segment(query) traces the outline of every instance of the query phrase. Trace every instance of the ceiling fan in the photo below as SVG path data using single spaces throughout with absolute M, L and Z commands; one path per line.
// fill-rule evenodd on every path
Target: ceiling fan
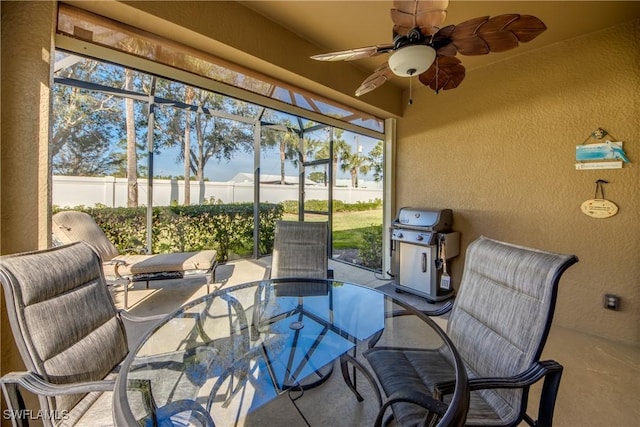
M 529 42 L 546 30 L 545 24 L 538 18 L 530 15 L 506 14 L 492 17 L 484 16 L 465 21 L 457 25 L 441 26 L 445 20 L 449 0 L 426 0 L 402 1 L 394 0 L 394 6 L 390 11 L 393 24 L 393 43 L 385 44 L 315 55 L 312 59 L 324 61 L 348 61 L 390 53 L 388 60 L 376 69 L 357 89 L 355 95 L 360 96 L 378 88 L 394 75 L 410 78 L 417 75 L 420 82 L 437 92 L 458 87 L 465 77 L 465 69 L 456 55 L 483 55 L 492 52 L 500 52 L 516 48 L 520 42 Z

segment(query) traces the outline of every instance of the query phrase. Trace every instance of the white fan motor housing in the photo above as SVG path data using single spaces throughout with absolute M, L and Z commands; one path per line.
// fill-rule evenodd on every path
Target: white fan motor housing
M 401 77 L 409 77 L 423 73 L 431 66 L 434 61 L 436 56 L 436 52 L 432 47 L 422 44 L 420 45 L 412 45 L 403 47 L 396 51 L 389 57 L 388 64 L 393 73 Z

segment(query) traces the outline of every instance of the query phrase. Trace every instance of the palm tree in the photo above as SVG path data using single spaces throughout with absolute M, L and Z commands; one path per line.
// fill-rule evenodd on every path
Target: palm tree
M 296 133 L 289 131 L 284 132 L 279 132 L 279 137 L 280 169 L 280 184 L 285 185 L 285 163 L 287 159 L 292 160 L 296 163 L 299 151 L 300 137 Z
M 279 150 L 280 166 L 280 184 L 285 185 L 285 168 L 286 160 L 292 160 L 296 165 L 299 157 L 300 136 L 294 131 L 291 123 L 286 120 L 277 126 L 277 128 L 264 126 L 263 131 L 262 146 L 271 147 L 277 146 Z
M 336 185 L 337 174 L 334 172 L 338 170 L 338 164 L 340 159 L 344 159 L 350 155 L 351 149 L 349 145 L 343 138 L 344 130 L 335 128 L 332 128 L 333 132 L 334 132 L 333 137 L 333 156 L 332 160 L 334 173 L 333 178 L 332 186 L 335 187 Z
M 370 171 L 371 165 L 368 158 L 357 151 L 353 154 L 349 148 L 349 150 L 342 159 L 340 167 L 343 172 L 349 172 L 351 176 L 351 186 L 358 189 L 358 173 L 366 174 Z
M 375 182 L 379 182 L 382 181 L 383 177 L 384 166 L 383 161 L 384 161 L 383 154 L 383 141 L 380 140 L 371 150 L 368 154 L 368 160 L 373 170 L 373 177 Z

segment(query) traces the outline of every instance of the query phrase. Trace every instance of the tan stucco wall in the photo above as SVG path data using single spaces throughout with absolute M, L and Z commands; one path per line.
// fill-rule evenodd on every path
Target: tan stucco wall
M 636 344 L 640 343 L 640 191 L 639 187 L 640 149 L 640 20 L 558 44 L 471 72 L 459 88 L 436 95 L 426 88 L 414 90 L 414 101 L 398 124 L 396 205 L 454 209 L 454 229 L 461 231 L 463 250 L 476 237 L 483 235 L 524 245 L 577 255 L 581 260 L 564 275 L 560 288 L 554 323 L 587 333 Z M 617 170 L 575 170 L 575 146 L 580 144 L 599 126 L 624 142 L 624 149 L 632 162 Z M 606 198 L 618 204 L 619 214 L 607 219 L 593 219 L 580 212 L 580 203 L 594 197 L 596 179 L 610 181 L 604 187 Z M 602 309 L 604 293 L 614 293 L 622 297 L 621 311 L 616 312 Z M 463 262 L 462 256 L 453 263 L 453 280 L 459 283 Z
M 1 2 L 2 53 L 1 88 L 2 92 L 0 166 L 0 255 L 47 247 L 50 240 L 50 184 L 51 178 L 48 156 L 50 102 L 51 58 L 53 50 L 53 25 L 55 21 L 55 2 Z M 13 340 L 2 295 L 0 303 L 1 358 L 0 373 L 24 369 Z M 3 425 L 9 421 L 2 418 Z

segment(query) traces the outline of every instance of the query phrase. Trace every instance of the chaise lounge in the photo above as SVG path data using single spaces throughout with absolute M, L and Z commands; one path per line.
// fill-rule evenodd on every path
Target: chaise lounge
M 207 279 L 207 292 L 210 293 L 210 285 L 215 279 L 216 260 L 217 254 L 216 250 L 208 250 L 151 255 L 147 254 L 122 255 L 89 214 L 77 211 L 62 211 L 52 216 L 52 231 L 54 236 L 62 245 L 81 241 L 85 241 L 94 247 L 101 257 L 105 276 L 111 281 L 127 280 L 124 286 L 124 307 L 128 309 L 128 290 L 130 285 L 135 282 L 145 281 L 148 289 L 150 280 L 163 280 L 180 278 L 190 275 L 205 275 Z

